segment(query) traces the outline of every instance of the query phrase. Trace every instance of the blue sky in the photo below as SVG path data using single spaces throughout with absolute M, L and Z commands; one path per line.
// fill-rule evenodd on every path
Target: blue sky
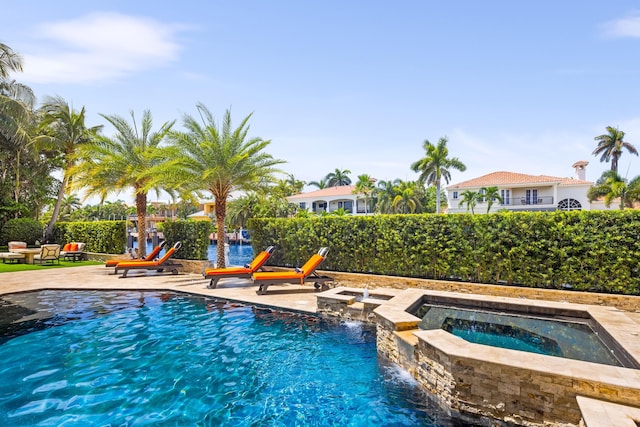
M 447 136 L 450 153 L 467 165 L 467 172 L 452 172 L 452 184 L 498 170 L 573 177 L 572 163 L 587 159 L 587 179 L 596 180 L 608 166 L 592 155 L 595 136 L 605 133 L 605 126 L 617 126 L 628 134 L 625 139 L 640 148 L 640 5 L 635 1 L 426 1 L 257 1 L 64 1 L 48 2 L 24 0 L 4 3 L 0 17 L 0 40 L 24 56 L 25 71 L 12 77 L 31 86 L 40 100 L 49 95 L 60 95 L 77 108 L 87 107 L 88 125 L 106 124 L 99 113 L 125 115 L 150 109 L 157 127 L 163 122 L 196 113 L 195 104 L 202 101 L 218 118 L 230 107 L 236 123 L 253 111 L 250 135 L 272 140 L 267 152 L 287 162 L 281 168 L 302 181 L 318 180 L 336 168 L 352 170 L 352 180 L 364 172 L 378 179 L 417 179 L 409 165 L 424 155 L 421 143 Z M 620 174 L 633 177 L 640 174 L 640 158 L 625 153 L 620 162 Z

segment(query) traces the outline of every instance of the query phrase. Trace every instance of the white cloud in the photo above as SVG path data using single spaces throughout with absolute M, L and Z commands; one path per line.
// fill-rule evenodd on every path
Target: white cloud
M 640 38 L 640 15 L 633 15 L 635 16 L 630 16 L 616 20 L 606 22 L 602 26 L 602 31 L 605 36 L 615 38 L 626 38 L 624 37 Z
M 92 83 L 116 78 L 143 70 L 168 64 L 178 58 L 180 47 L 175 40 L 175 35 L 182 27 L 163 23 L 149 19 L 114 13 L 101 12 L 89 14 L 73 20 L 43 24 L 35 30 L 34 35 L 43 41 L 44 49 L 39 52 L 28 52 L 24 54 L 24 73 L 20 76 L 23 81 L 36 83 Z

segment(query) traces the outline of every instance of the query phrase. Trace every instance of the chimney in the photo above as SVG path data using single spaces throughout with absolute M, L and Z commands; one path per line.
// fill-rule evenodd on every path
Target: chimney
M 587 166 L 589 162 L 587 161 L 582 160 L 574 163 L 572 166 L 575 170 L 576 174 L 576 178 L 583 181 L 586 180 L 586 166 Z

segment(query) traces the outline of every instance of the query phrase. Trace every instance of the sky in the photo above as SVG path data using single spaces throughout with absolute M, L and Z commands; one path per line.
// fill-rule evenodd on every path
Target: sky
M 70 1 L 0 0 L 0 40 L 24 57 L 24 71 L 10 77 L 31 87 L 41 103 L 48 96 L 61 96 L 77 109 L 86 108 L 88 126 L 105 125 L 104 134 L 112 133 L 101 114 L 140 117 L 147 108 L 152 113 L 156 130 L 165 121 L 176 120 L 178 130 L 185 114 L 197 116 L 196 103 L 203 103 L 219 119 L 228 108 L 236 125 L 251 113 L 249 136 L 272 141 L 265 151 L 284 162 L 280 169 L 302 181 L 317 181 L 336 169 L 350 170 L 353 182 L 362 173 L 380 180 L 416 180 L 411 164 L 426 155 L 422 143 L 447 137 L 450 157 L 456 157 L 468 167 L 464 173 L 452 169 L 450 185 L 496 171 L 567 177 L 576 176 L 571 164 L 579 160 L 587 160 L 586 179 L 594 181 L 610 166 L 592 154 L 597 144 L 594 139 L 612 125 L 626 132 L 625 140 L 640 148 L 640 2 L 628 0 L 525 0 L 383 1 L 373 0 L 171 1 Z M 625 152 L 620 160 L 619 173 L 630 178 L 640 175 L 640 158 Z M 113 199 L 127 199 L 131 195 L 121 194 Z

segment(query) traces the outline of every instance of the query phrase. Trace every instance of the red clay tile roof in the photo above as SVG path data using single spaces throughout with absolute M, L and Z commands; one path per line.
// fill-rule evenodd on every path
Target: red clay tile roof
M 353 195 L 353 190 L 355 189 L 355 185 L 348 185 L 344 186 L 331 187 L 310 192 L 306 193 L 302 193 L 295 195 L 287 197 L 288 200 L 304 199 L 312 197 L 314 198 L 318 198 L 336 196 L 349 196 Z
M 547 184 L 551 185 L 556 183 L 560 185 L 589 185 L 594 184 L 590 181 L 586 181 L 570 178 L 565 178 L 542 175 L 530 175 L 519 173 L 499 171 L 446 187 L 449 189 L 478 188 L 493 186 L 497 186 L 502 187 L 511 185 L 516 186 L 520 185 L 539 184 Z

